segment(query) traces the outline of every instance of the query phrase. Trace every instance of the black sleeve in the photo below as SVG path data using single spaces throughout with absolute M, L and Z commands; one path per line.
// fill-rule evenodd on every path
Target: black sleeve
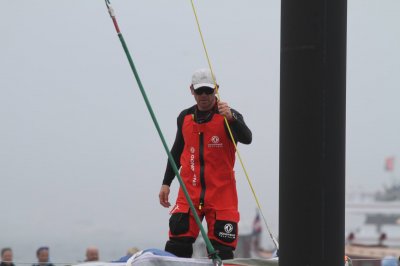
M 186 114 L 186 112 L 181 112 L 177 119 L 177 131 L 174 143 L 170 151 L 177 167 L 179 169 L 181 165 L 180 164 L 180 159 L 184 146 L 184 141 L 182 133 L 182 128 L 183 120 Z M 162 184 L 170 186 L 172 182 L 175 177 L 175 173 L 172 166 L 168 159 L 164 178 Z
M 245 123 L 244 120 L 243 116 L 237 111 L 233 109 L 231 109 L 231 110 L 233 117 L 233 121 L 229 122 L 229 125 L 231 129 L 232 133 L 233 136 L 236 142 L 239 142 L 245 144 L 250 144 L 252 141 L 252 133 Z M 230 135 L 226 125 L 225 123 L 225 127 L 227 131 L 228 135 Z

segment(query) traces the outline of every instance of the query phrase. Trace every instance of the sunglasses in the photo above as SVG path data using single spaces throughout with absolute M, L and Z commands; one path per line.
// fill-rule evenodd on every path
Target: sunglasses
M 204 93 L 208 95 L 212 95 L 210 94 L 214 93 L 214 89 L 213 89 L 209 87 L 201 87 L 195 90 L 194 91 L 196 95 L 202 95 Z

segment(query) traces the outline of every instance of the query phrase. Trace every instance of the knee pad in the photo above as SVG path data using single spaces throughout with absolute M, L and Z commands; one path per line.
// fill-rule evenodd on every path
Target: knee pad
M 194 238 L 188 237 L 183 237 L 181 238 L 172 238 L 166 242 L 165 251 L 169 252 L 179 257 L 187 258 L 191 258 L 192 256 L 193 250 L 193 246 L 192 246 L 195 240 Z
M 214 240 L 211 240 L 211 242 L 214 248 L 221 259 L 221 260 L 232 259 L 234 258 L 234 256 L 233 252 L 234 248 L 220 243 Z

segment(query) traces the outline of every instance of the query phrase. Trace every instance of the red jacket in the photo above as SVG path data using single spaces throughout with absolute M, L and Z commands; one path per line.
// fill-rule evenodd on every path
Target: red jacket
M 205 123 L 199 124 L 195 122 L 192 115 L 185 115 L 182 126 L 182 132 L 185 144 L 180 158 L 181 170 L 180 174 L 186 186 L 188 192 L 194 204 L 198 209 L 209 208 L 216 210 L 237 209 L 238 205 L 236 186 L 236 182 L 234 173 L 235 153 L 235 148 L 224 127 L 224 117 L 218 114 L 214 114 L 211 120 Z M 186 200 L 183 191 L 180 188 L 177 201 L 186 205 Z

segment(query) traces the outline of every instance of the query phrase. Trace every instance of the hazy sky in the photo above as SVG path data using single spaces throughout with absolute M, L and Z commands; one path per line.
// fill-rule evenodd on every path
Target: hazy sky
M 100 247 L 101 259 L 110 260 L 123 255 L 130 246 L 163 248 L 168 229 L 168 211 L 158 204 L 158 195 L 166 164 L 167 157 L 135 81 L 103 1 L 83 0 L 1 0 L 2 12 L 0 19 L 0 122 L 0 247 L 12 246 L 17 261 L 34 261 L 36 247 L 49 244 L 53 261 L 69 262 L 84 259 L 84 250 L 89 244 Z M 253 130 L 253 143 L 249 146 L 239 145 L 239 149 L 272 231 L 278 234 L 279 76 L 280 35 L 280 1 L 250 0 L 204 0 L 195 2 L 210 57 L 220 88 L 221 98 L 243 114 L 248 125 Z M 348 0 L 347 148 L 346 169 L 348 191 L 361 187 L 372 191 L 391 181 L 390 176 L 382 171 L 385 156 L 397 155 L 400 148 L 399 98 L 400 48 L 400 0 Z M 207 65 L 189 0 L 150 0 L 142 1 L 113 0 L 113 5 L 122 31 L 167 142 L 171 147 L 176 131 L 176 118 L 180 111 L 194 103 L 188 88 L 193 70 Z M 241 167 L 237 162 L 236 172 L 239 194 L 242 232 L 248 231 L 255 214 L 256 204 Z M 178 183 L 175 179 L 171 199 L 175 199 Z M 265 233 L 265 245 L 271 244 Z

